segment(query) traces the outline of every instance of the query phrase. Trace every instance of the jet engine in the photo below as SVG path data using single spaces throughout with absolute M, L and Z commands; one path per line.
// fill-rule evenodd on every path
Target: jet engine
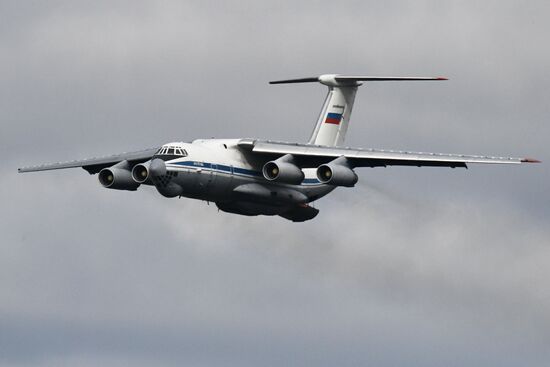
M 132 177 L 134 181 L 141 184 L 151 180 L 152 176 L 157 177 L 165 175 L 167 171 L 165 163 L 160 159 L 154 159 L 149 161 L 135 165 L 132 170 Z
M 342 156 L 326 164 L 319 166 L 316 173 L 318 180 L 322 183 L 337 186 L 353 187 L 357 183 L 358 179 L 357 175 L 350 166 L 346 158 Z
M 133 180 L 131 171 L 130 170 L 130 166 L 127 161 L 123 161 L 111 167 L 102 169 L 99 173 L 98 176 L 99 181 L 103 187 L 113 189 L 135 191 L 141 184 Z
M 132 177 L 135 182 L 143 184 L 153 184 L 161 195 L 168 197 L 173 197 L 181 195 L 183 191 L 182 187 L 177 183 L 171 181 L 172 175 L 168 173 L 165 162 L 161 159 L 155 158 L 155 159 L 136 165 L 132 170 Z
M 131 175 L 134 181 L 138 183 L 143 183 L 149 179 L 149 169 L 150 161 L 147 161 L 147 162 L 135 165 L 132 170 Z
M 292 155 L 288 154 L 273 161 L 267 162 L 263 167 L 262 171 L 263 175 L 267 180 L 272 181 L 276 181 L 291 184 L 300 184 L 304 179 L 304 173 L 298 166 L 294 164 L 294 159 Z

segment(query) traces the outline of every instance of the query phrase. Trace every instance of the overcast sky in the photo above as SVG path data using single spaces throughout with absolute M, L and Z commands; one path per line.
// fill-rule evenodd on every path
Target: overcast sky
M 244 217 L 218 212 L 215 206 L 186 199 L 165 199 L 149 186 L 134 193 L 103 189 L 94 177 L 79 169 L 17 175 L 17 166 L 82 158 L 158 146 L 163 143 L 209 137 L 252 137 L 307 142 L 326 91 L 324 86 L 314 84 L 269 86 L 268 80 L 333 73 L 447 76 L 448 83 L 370 83 L 359 89 L 346 145 L 352 146 L 493 155 L 530 156 L 550 163 L 550 96 L 549 3 L 545 1 L 329 1 L 288 2 L 228 1 L 0 1 L 0 170 L 0 364 L 4 366 L 182 366 L 361 366 L 547 366 L 550 355 L 550 174 L 548 163 L 508 167 L 473 166 L 469 169 L 411 168 L 361 169 L 358 187 L 339 190 L 315 203 L 321 213 L 312 221 L 298 225 L 277 217 Z

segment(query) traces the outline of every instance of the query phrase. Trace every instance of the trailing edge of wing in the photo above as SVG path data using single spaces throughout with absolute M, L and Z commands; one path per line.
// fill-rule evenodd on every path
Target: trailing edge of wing
M 71 168 L 81 167 L 88 171 L 91 174 L 99 172 L 103 168 L 108 167 L 124 160 L 135 162 L 143 162 L 151 158 L 158 149 L 159 148 L 154 148 L 145 150 L 133 152 L 128 152 L 109 156 L 62 162 L 39 165 L 20 168 L 18 170 L 19 173 Z
M 355 167 L 376 167 L 393 165 L 408 166 L 425 166 L 464 167 L 469 163 L 492 164 L 510 164 L 533 163 L 538 161 L 533 159 L 523 158 L 485 156 L 454 154 L 432 153 L 385 150 L 330 147 L 306 144 L 297 144 L 243 139 L 239 144 L 242 148 L 248 149 L 255 153 L 262 154 L 268 154 L 276 156 L 287 154 L 292 154 L 302 163 L 303 167 L 318 165 L 341 156 L 346 156 Z

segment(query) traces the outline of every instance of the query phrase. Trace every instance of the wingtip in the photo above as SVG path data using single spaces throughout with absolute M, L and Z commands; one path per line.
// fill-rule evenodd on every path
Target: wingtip
M 523 163 L 543 163 L 539 160 L 530 158 L 525 158 L 520 161 Z
M 437 77 L 437 80 L 440 80 L 445 81 L 449 79 L 445 77 L 444 77 Z

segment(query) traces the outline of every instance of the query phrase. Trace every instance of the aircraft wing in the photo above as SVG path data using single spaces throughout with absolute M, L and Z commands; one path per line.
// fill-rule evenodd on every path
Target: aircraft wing
M 342 147 L 333 147 L 314 145 L 277 142 L 248 139 L 241 139 L 238 144 L 242 149 L 247 149 L 253 153 L 265 155 L 271 159 L 288 154 L 293 155 L 299 165 L 303 167 L 314 167 L 342 156 L 346 157 L 354 167 L 383 167 L 392 165 L 405 166 L 419 166 L 462 167 L 467 168 L 467 164 L 472 163 L 497 164 L 511 164 L 534 163 L 539 161 L 527 158 L 500 157 L 452 154 L 415 152 L 386 150 L 346 148 Z
M 159 148 L 154 148 L 140 151 L 130 152 L 101 157 L 96 157 L 82 160 L 78 160 L 63 162 L 46 164 L 19 168 L 17 172 L 29 172 L 60 169 L 81 167 L 91 174 L 97 173 L 102 169 L 113 165 L 122 161 L 126 160 L 132 163 L 140 163 L 149 160 Z

